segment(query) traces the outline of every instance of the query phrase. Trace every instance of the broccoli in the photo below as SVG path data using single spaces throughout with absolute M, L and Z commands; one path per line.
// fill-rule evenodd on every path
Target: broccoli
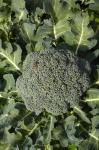
M 47 50 L 39 52 L 33 52 L 27 55 L 27 56 L 23 64 L 23 71 L 21 76 L 17 79 L 16 86 L 17 90 L 19 94 L 23 99 L 28 110 L 33 111 L 38 115 L 40 113 L 44 110 L 55 115 L 61 115 L 61 114 L 66 112 L 68 107 L 68 106 L 73 107 L 78 104 L 81 99 L 81 97 L 85 91 L 89 88 L 90 84 L 90 67 L 89 63 L 85 60 L 76 56 L 71 52 L 68 50 L 62 50 L 64 49 L 59 50 L 53 49 L 49 49 L 51 50 Z

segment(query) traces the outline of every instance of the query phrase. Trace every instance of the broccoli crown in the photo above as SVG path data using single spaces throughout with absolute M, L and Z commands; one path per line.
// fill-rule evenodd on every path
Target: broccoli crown
M 59 115 L 66 112 L 68 107 L 68 105 L 72 107 L 78 104 L 80 100 L 83 93 L 87 90 L 90 85 L 90 67 L 89 63 L 85 60 L 76 56 L 73 54 L 68 50 L 64 50 L 60 49 L 62 50 L 47 50 L 39 52 L 35 52 L 28 54 L 23 64 L 23 72 L 21 76 L 17 79 L 16 86 L 17 90 L 19 94 L 23 99 L 28 110 L 34 111 L 37 114 L 41 113 L 44 109 L 54 115 Z

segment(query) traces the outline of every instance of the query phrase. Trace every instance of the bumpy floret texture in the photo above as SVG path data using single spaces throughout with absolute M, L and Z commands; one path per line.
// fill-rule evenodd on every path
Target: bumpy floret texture
M 37 115 L 43 111 L 44 109 L 48 112 L 52 113 L 54 115 L 59 115 L 66 112 L 69 105 L 70 106 L 72 107 L 78 104 L 80 100 L 83 93 L 89 88 L 90 82 L 90 66 L 88 62 L 86 60 L 79 58 L 73 54 L 68 50 L 46 50 L 39 52 L 35 52 L 28 54 L 23 64 L 23 72 L 21 76 L 17 79 L 16 86 L 17 90 L 19 94 L 23 99 L 28 110 L 34 111 Z

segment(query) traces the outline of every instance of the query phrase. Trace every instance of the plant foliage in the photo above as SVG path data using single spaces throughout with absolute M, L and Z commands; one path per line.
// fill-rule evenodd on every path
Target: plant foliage
M 0 0 L 0 150 L 67 150 L 99 150 L 99 1 L 97 0 Z M 38 116 L 33 112 L 27 110 L 25 105 L 23 99 L 18 96 L 16 89 L 16 82 L 17 78 L 21 75 L 23 62 L 29 52 L 38 51 L 54 48 L 59 48 L 68 49 L 78 56 L 86 59 L 90 62 L 92 71 L 90 76 L 91 80 L 91 86 L 87 92 L 82 96 L 82 100 L 79 106 L 75 106 L 74 108 L 68 108 L 68 111 L 64 115 L 55 116 L 45 111 L 38 115 Z

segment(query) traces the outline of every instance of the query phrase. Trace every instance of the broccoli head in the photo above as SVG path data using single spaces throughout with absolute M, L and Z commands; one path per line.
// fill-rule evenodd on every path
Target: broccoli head
M 45 109 L 46 111 L 51 113 L 54 115 L 59 115 L 66 112 L 69 105 L 70 106 L 72 107 L 78 104 L 80 100 L 83 93 L 89 88 L 90 84 L 90 67 L 89 63 L 85 60 L 76 56 L 71 52 L 68 50 L 58 50 L 50 49 L 52 50 L 47 50 L 39 52 L 35 52 L 28 54 L 23 64 L 23 71 L 21 76 L 17 79 L 16 86 L 17 90 L 19 94 L 23 99 L 25 103 L 27 109 L 33 111 L 38 115 L 40 113 Z

